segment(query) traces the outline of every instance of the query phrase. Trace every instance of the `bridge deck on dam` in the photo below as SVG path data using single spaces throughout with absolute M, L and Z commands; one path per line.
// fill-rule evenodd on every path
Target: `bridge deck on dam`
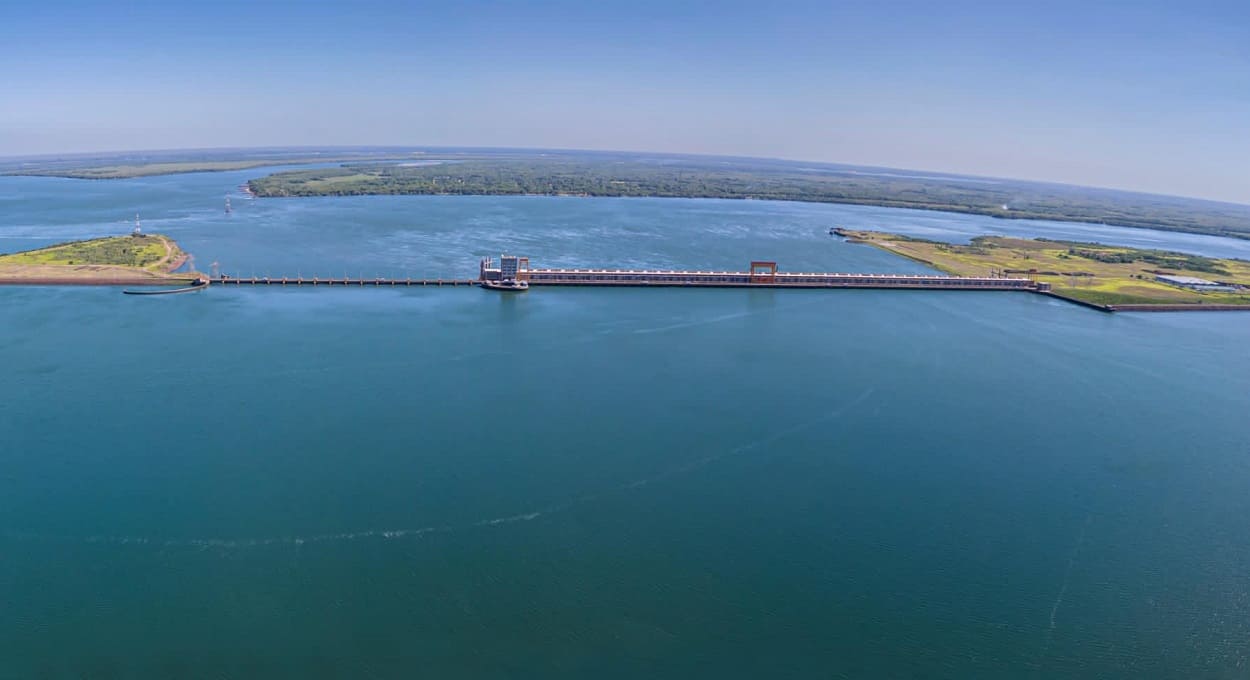
M 531 286 L 671 287 L 852 288 L 963 290 L 1001 290 L 1044 291 L 1047 286 L 1027 278 L 999 277 L 964 277 L 935 274 L 805 273 L 779 272 L 774 262 L 754 261 L 748 271 L 660 270 L 571 269 L 530 269 L 528 258 L 503 256 L 498 263 L 489 258 L 481 260 L 478 279 L 438 278 L 370 278 L 240 277 L 225 275 L 215 276 L 209 280 L 216 285 L 231 285 L 375 287 L 416 286 L 473 286 L 486 281 L 525 281 Z
M 899 288 L 1033 290 L 1036 284 L 1030 279 L 1003 278 L 957 277 L 934 275 L 854 274 L 830 273 L 779 273 L 768 276 L 753 275 L 746 272 L 656 271 L 598 270 L 529 270 L 523 278 L 532 285 L 601 286 L 688 286 L 733 287 L 818 288 Z
M 490 258 L 482 259 L 479 269 L 479 281 L 515 280 L 528 282 L 532 286 L 683 286 L 803 288 L 902 288 L 1000 290 L 1039 290 L 1039 284 L 1029 278 L 997 277 L 962 277 L 934 274 L 801 273 L 779 272 L 776 263 L 771 261 L 753 261 L 748 271 L 660 270 L 563 269 L 530 268 L 528 258 L 503 255 L 497 264 Z
M 818 288 L 842 288 L 1004 290 L 1037 290 L 1037 285 L 1029 279 L 1016 279 L 870 274 L 783 274 L 764 280 L 741 273 L 658 271 L 653 272 L 554 270 L 533 270 L 524 279 L 532 286 L 654 287 L 723 287 Z M 437 286 L 469 287 L 478 285 L 484 279 L 346 278 L 258 277 L 218 276 L 209 280 L 215 285 L 356 287 Z

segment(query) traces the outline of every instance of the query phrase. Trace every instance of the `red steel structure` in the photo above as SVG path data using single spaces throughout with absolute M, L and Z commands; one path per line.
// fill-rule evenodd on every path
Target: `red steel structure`
M 777 264 L 773 261 L 752 261 L 750 264 L 750 283 L 770 284 L 775 282 L 777 270 Z

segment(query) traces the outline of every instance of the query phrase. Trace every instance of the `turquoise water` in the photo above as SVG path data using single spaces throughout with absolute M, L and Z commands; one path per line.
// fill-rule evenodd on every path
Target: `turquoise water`
M 1250 318 L 1234 314 L 1104 314 L 1018 293 L 720 290 L 537 290 L 507 297 L 474 289 L 212 290 L 187 296 L 123 297 L 115 289 L 3 288 L 0 302 L 0 677 L 1242 677 L 1250 648 L 1250 437 L 1244 419 L 1250 382 Z M 539 264 L 741 268 L 748 259 L 777 259 L 785 270 L 918 271 L 918 265 L 826 236 L 829 225 L 884 228 L 963 240 L 980 229 L 1149 242 L 1240 255 L 1250 244 L 1221 239 L 871 208 L 721 201 L 416 197 L 249 201 L 235 194 L 235 214 L 223 214 L 221 200 L 248 172 L 110 182 L 0 177 L 0 250 L 116 231 L 139 209 L 147 229 L 175 235 L 198 259 L 240 273 L 472 275 L 479 255 L 519 251 Z

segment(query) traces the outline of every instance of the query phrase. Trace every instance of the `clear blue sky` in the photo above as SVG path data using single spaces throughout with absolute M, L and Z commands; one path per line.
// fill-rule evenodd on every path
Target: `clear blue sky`
M 1250 3 L 1159 0 L 1014 2 L 919 1 L 719 2 L 318 2 L 123 2 L 6 2 L 0 12 L 0 155 L 192 147 L 361 144 L 505 146 L 668 151 L 794 158 L 1039 179 L 1250 202 Z

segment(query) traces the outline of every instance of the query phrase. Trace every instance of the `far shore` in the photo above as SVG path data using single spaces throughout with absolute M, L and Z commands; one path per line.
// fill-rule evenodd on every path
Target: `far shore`
M 224 172 L 278 166 L 297 166 L 313 164 L 415 160 L 422 157 L 409 154 L 375 155 L 358 155 L 347 154 L 315 158 L 282 158 L 229 161 L 198 161 L 145 163 L 75 167 L 36 167 L 7 171 L 0 174 L 11 176 L 56 177 L 61 178 L 95 180 L 128 179 L 178 174 Z

